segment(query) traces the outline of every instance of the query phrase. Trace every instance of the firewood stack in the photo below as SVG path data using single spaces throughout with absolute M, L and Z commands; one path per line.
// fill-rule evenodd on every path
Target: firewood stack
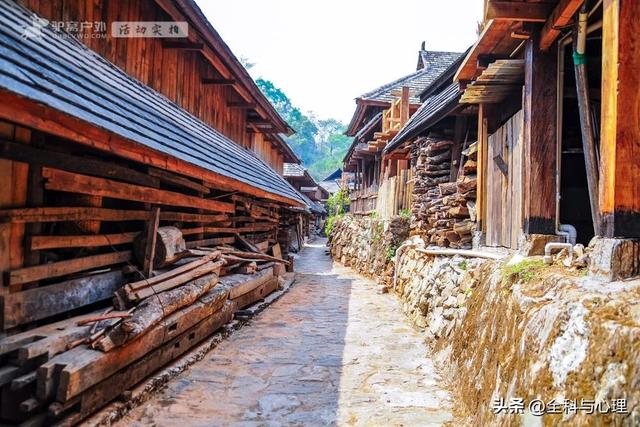
M 463 152 L 463 162 L 455 182 L 450 182 L 452 163 L 452 149 L 453 141 L 442 138 L 426 137 L 415 142 L 412 153 L 412 164 L 415 170 L 414 201 L 412 212 L 414 220 L 412 234 L 422 234 L 429 243 L 442 247 L 467 248 L 471 246 L 476 217 L 475 209 L 476 187 L 476 152 L 475 143 Z
M 39 425 L 60 421 L 69 425 L 77 423 L 207 337 L 233 318 L 234 313 L 260 300 L 277 289 L 282 281 L 288 261 L 282 260 L 279 244 L 253 243 L 236 233 L 234 243 L 186 248 L 180 230 L 174 227 L 159 227 L 152 273 L 146 278 L 139 265 L 130 264 L 122 269 L 128 283 L 114 291 L 113 306 L 13 335 L 0 340 L 0 354 L 14 358 L 12 365 L 0 368 L 0 381 L 6 378 L 11 394 L 1 397 L 14 403 L 15 412 L 39 414 L 30 420 Z M 145 255 L 137 256 L 147 245 L 142 241 L 134 246 L 136 255 L 142 262 Z

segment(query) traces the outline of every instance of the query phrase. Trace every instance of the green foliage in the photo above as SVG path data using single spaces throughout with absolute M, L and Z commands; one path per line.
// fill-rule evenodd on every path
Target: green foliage
M 503 267 L 503 272 L 511 277 L 516 281 L 522 281 L 527 282 L 531 280 L 536 277 L 537 272 L 545 267 L 544 262 L 540 259 L 524 259 L 517 263 L 511 265 L 507 265 Z
M 342 217 L 344 215 L 335 215 L 327 218 L 327 220 L 325 224 L 325 231 L 324 229 L 325 236 L 329 237 L 330 236 L 336 221 Z
M 395 255 L 396 249 L 400 246 L 396 245 L 392 245 L 386 249 L 386 257 L 387 261 L 391 261 Z
M 383 222 L 379 221 L 374 221 L 372 227 L 372 241 L 375 243 L 380 242 L 383 236 L 384 226 Z
M 462 260 L 459 265 L 459 266 L 461 269 L 466 271 L 468 268 L 467 260 Z
M 329 217 L 334 216 L 341 215 L 345 213 L 348 209 L 350 204 L 350 200 L 347 190 L 342 189 L 329 197 L 326 203 L 326 207 Z
M 325 226 L 325 236 L 329 237 L 336 221 L 346 213 L 350 204 L 350 199 L 346 190 L 342 189 L 330 196 L 326 203 L 326 207 L 328 216 Z
M 403 209 L 399 211 L 399 216 L 403 218 L 410 219 L 411 215 L 411 210 L 409 209 Z
M 293 135 L 285 138 L 295 153 L 299 156 L 311 175 L 317 180 L 321 180 L 342 165 L 342 160 L 351 144 L 352 138 L 345 136 L 346 125 L 335 119 L 317 120 L 312 113 L 305 114 L 297 107 L 293 105 L 291 101 L 283 91 L 275 86 L 271 81 L 260 78 L 256 80 L 257 85 L 274 106 L 277 111 L 290 125 L 297 132 Z

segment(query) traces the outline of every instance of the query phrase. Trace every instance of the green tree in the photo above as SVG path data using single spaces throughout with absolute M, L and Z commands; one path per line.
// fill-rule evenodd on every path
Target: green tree
M 351 143 L 352 139 L 344 135 L 346 128 L 344 124 L 335 119 L 316 120 L 312 112 L 304 114 L 298 107 L 294 106 L 286 94 L 269 80 L 261 78 L 256 80 L 257 85 L 274 106 L 276 110 L 289 124 L 297 132 L 293 135 L 285 138 L 286 141 L 308 169 L 310 173 L 316 180 L 320 180 L 341 166 L 343 158 Z

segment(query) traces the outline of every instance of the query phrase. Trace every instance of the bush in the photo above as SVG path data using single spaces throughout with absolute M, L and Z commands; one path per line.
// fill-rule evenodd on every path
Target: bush
M 514 279 L 516 282 L 521 281 L 526 282 L 530 281 L 536 277 L 537 273 L 542 269 L 546 267 L 543 261 L 539 259 L 526 259 L 514 264 L 505 266 L 503 271 Z
M 328 218 L 325 225 L 325 237 L 329 237 L 336 221 L 342 217 L 344 215 L 336 215 L 328 217 Z
M 336 221 L 344 215 L 348 211 L 350 204 L 350 199 L 347 190 L 342 189 L 330 196 L 326 203 L 326 207 L 328 215 L 324 230 L 325 236 L 329 237 Z

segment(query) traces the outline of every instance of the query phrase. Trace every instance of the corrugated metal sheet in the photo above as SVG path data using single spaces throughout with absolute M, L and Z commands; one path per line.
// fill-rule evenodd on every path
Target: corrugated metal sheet
M 3 0 L 0 4 L 0 87 L 17 94 L 112 132 L 122 137 L 227 177 L 232 178 L 268 192 L 302 202 L 295 189 L 253 153 L 241 147 L 159 93 L 141 83 L 67 34 L 46 26 L 36 33 L 39 37 L 21 37 L 27 28 L 32 28 L 34 14 L 10 0 Z

